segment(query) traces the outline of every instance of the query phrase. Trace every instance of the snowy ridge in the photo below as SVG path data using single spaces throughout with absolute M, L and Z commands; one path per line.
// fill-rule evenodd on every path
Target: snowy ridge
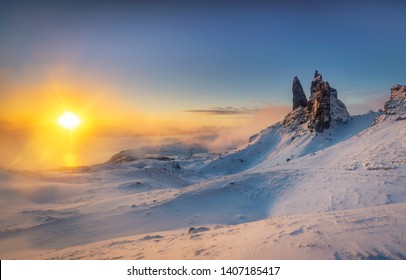
M 361 116 L 354 116 L 345 123 L 338 124 L 328 129 L 321 133 L 312 133 L 307 127 L 307 123 L 299 125 L 294 122 L 298 119 L 297 114 L 304 109 L 299 107 L 288 115 L 282 123 L 278 123 L 252 136 L 247 144 L 241 146 L 237 150 L 221 156 L 217 159 L 208 163 L 200 172 L 210 174 L 228 174 L 237 173 L 254 167 L 261 164 L 265 164 L 268 166 L 276 166 L 315 152 L 319 151 L 356 135 L 356 134 L 369 127 L 374 119 L 379 114 L 374 112 Z M 290 123 L 286 122 L 288 118 Z

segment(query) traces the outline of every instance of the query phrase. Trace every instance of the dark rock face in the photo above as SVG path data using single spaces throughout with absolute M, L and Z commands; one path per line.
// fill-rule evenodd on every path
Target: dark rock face
M 307 99 L 302 86 L 297 76 L 295 76 L 293 82 L 292 88 L 293 98 L 293 110 L 294 110 L 299 107 L 306 107 L 307 101 Z
M 316 69 L 314 76 L 314 77 L 311 83 L 310 92 L 310 96 L 309 100 L 314 101 L 317 90 L 318 92 L 319 84 L 324 81 L 322 81 L 322 76 Z
M 308 128 L 312 131 L 322 132 L 325 129 L 329 129 L 331 120 L 330 109 L 330 104 L 331 88 L 325 83 L 321 81 L 317 84 L 317 89 L 314 93 L 314 100 L 308 103 L 308 122 L 309 120 Z
M 328 82 L 322 81 L 322 75 L 317 71 L 316 71 L 310 87 L 311 94 L 309 99 L 306 103 L 306 97 L 302 87 L 298 78 L 294 78 L 292 89 L 293 95 L 293 110 L 286 116 L 282 122 L 283 126 L 291 131 L 296 129 L 302 124 L 307 123 L 307 128 L 311 131 L 321 132 L 331 127 L 332 122 L 337 123 L 345 123 L 349 120 L 350 116 L 343 102 L 340 101 L 337 96 L 337 90 L 331 87 Z

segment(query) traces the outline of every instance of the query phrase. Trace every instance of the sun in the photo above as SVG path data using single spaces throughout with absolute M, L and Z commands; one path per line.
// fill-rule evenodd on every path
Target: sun
M 66 112 L 60 116 L 57 122 L 58 122 L 58 124 L 67 129 L 74 130 L 81 122 L 80 118 L 75 114 L 70 112 Z

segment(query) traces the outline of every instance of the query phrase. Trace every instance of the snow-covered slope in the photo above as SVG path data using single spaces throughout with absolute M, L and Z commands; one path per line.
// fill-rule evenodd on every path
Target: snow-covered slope
M 121 151 L 107 163 L 69 171 L 21 172 L 0 170 L 0 254 L 1 258 L 180 258 L 314 258 L 322 259 L 359 258 L 406 258 L 406 228 L 405 214 L 406 192 L 406 120 L 399 116 L 404 108 L 401 101 L 389 109 L 397 111 L 395 115 L 373 113 L 352 117 L 346 122 L 338 123 L 320 132 L 311 131 L 304 122 L 292 128 L 295 114 L 289 114 L 293 122 L 276 124 L 251 137 L 248 143 L 236 150 L 222 156 L 198 155 L 189 152 L 192 146 L 177 144 L 173 147 L 151 149 L 150 155 L 140 157 L 137 151 Z M 135 245 L 140 250 L 136 253 L 132 252 Z M 390 102 L 398 98 L 392 93 Z M 188 234 L 189 227 L 196 228 Z
M 370 127 L 374 119 L 381 114 L 372 112 L 365 115 L 351 117 L 346 123 L 342 123 L 331 128 L 321 133 L 313 133 L 306 129 L 304 124 L 296 126 L 293 130 L 291 129 L 292 123 L 286 125 L 278 123 L 270 127 L 251 137 L 248 143 L 229 153 L 209 162 L 201 171 L 207 174 L 226 174 L 237 173 L 257 166 L 263 164 L 269 167 L 277 166 L 296 158 L 300 158 L 309 154 L 315 153 L 352 137 L 365 129 Z
M 406 203 L 369 208 L 292 216 L 276 216 L 256 222 L 231 226 L 210 225 L 197 228 L 189 234 L 187 228 L 169 231 L 129 236 L 61 250 L 43 254 L 41 258 L 54 259 L 406 259 L 406 239 L 403 230 L 406 226 Z

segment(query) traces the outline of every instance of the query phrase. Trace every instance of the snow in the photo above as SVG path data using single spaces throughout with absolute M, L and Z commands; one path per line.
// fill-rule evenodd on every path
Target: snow
M 332 93 L 330 96 L 330 109 L 331 117 L 333 121 L 333 126 L 335 122 L 339 123 L 343 122 L 345 123 L 349 121 L 350 117 L 350 116 L 345 105 L 342 101 L 337 98 L 337 93 L 334 89 Z
M 0 169 L 0 255 L 2 259 L 265 259 L 405 259 L 406 253 L 406 120 L 381 120 L 371 127 L 372 121 L 380 115 L 372 112 L 366 115 L 350 117 L 347 123 L 342 122 L 320 133 L 311 133 L 306 129 L 291 130 L 278 123 L 262 131 L 236 150 L 222 155 L 213 155 L 198 149 L 191 151 L 192 145 L 180 144 L 137 151 L 124 151 L 118 154 L 133 157 L 119 163 L 112 161 L 88 167 L 62 171 L 27 172 Z M 196 228 L 189 233 L 190 226 Z
M 209 225 L 201 230 L 189 234 L 186 228 L 170 231 L 159 232 L 148 235 L 142 234 L 97 242 L 90 245 L 78 246 L 45 254 L 41 257 L 49 259 L 197 259 L 405 259 L 406 240 L 403 232 L 398 229 L 406 227 L 406 203 L 399 204 L 382 206 L 370 208 L 294 216 L 278 216 L 251 223 L 232 226 Z

